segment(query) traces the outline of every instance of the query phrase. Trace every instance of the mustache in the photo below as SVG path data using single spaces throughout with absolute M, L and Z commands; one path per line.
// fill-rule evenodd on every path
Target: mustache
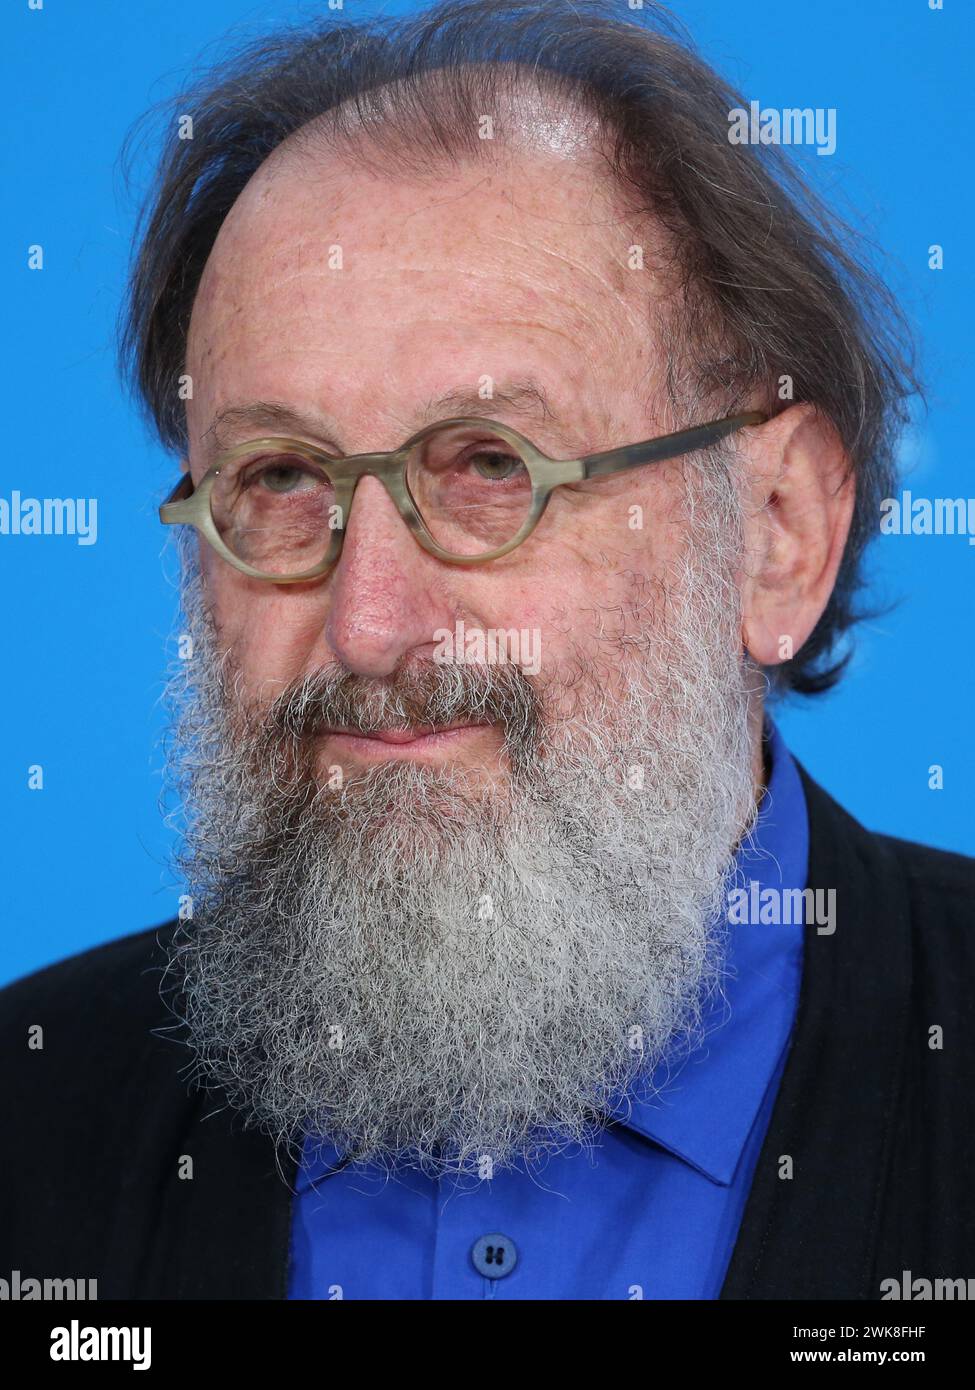
M 403 664 L 390 678 L 361 676 L 335 661 L 291 683 L 268 705 L 263 720 L 265 732 L 273 737 L 304 740 L 338 729 L 365 735 L 417 727 L 431 731 L 467 723 L 498 725 L 511 745 L 524 749 L 537 743 L 544 721 L 543 696 L 517 664 L 482 665 L 470 664 L 443 664 L 425 661 Z

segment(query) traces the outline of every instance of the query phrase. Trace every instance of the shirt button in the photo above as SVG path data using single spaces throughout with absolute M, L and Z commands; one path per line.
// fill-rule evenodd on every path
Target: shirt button
M 495 1232 L 480 1237 L 472 1248 L 471 1255 L 473 1263 L 478 1272 L 490 1279 L 499 1279 L 511 1273 L 517 1262 L 518 1254 L 514 1242 L 502 1233 Z

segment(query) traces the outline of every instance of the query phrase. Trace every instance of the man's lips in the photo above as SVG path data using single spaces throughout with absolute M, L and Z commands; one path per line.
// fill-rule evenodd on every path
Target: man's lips
M 402 729 L 364 732 L 345 728 L 329 727 L 322 731 L 327 737 L 339 737 L 355 741 L 366 741 L 400 746 L 432 744 L 438 740 L 470 730 L 486 728 L 486 724 L 458 722 L 450 725 L 437 728 L 427 727 L 414 727 Z

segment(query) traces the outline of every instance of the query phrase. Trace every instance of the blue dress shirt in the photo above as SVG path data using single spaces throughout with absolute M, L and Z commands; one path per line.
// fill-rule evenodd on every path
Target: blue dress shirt
M 366 1165 L 341 1167 L 336 1149 L 308 1144 L 296 1179 L 288 1297 L 312 1299 L 713 1299 L 720 1293 L 781 1076 L 797 1006 L 802 962 L 802 925 L 729 924 L 724 988 L 709 1007 L 704 1042 L 668 1073 L 653 1077 L 664 1091 L 648 1100 L 633 1098 L 629 1113 L 606 1129 L 592 1149 L 570 1149 L 537 1168 L 499 1171 L 492 1180 L 431 1179 L 411 1170 L 391 1177 Z M 728 886 L 758 883 L 757 893 L 806 887 L 809 824 L 798 770 L 774 724 L 767 722 L 765 739 L 772 770 L 753 833 L 739 850 Z

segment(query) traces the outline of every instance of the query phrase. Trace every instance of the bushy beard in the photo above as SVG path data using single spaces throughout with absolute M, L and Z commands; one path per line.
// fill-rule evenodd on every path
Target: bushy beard
M 736 586 L 737 513 L 729 480 L 701 466 L 684 560 L 642 611 L 642 626 L 613 642 L 609 668 L 579 649 L 543 677 L 529 678 L 516 666 L 444 666 L 408 662 L 386 681 L 359 677 L 336 663 L 298 680 L 260 708 L 244 697 L 232 654 L 220 648 L 192 551 L 183 556 L 183 627 L 194 649 L 169 683 L 174 737 L 168 766 L 183 808 L 184 846 L 179 859 L 194 909 L 171 949 L 172 1002 L 193 1052 L 194 1075 L 295 1155 L 304 1132 L 327 1140 L 358 1161 L 481 1174 L 592 1141 L 606 1122 L 606 1107 L 697 1041 L 703 1003 L 720 978 L 724 876 L 753 809 L 752 768 Z M 323 725 L 370 731 L 459 721 L 490 721 L 505 735 L 505 779 L 475 778 L 459 767 L 390 760 L 340 779 L 319 765 Z

